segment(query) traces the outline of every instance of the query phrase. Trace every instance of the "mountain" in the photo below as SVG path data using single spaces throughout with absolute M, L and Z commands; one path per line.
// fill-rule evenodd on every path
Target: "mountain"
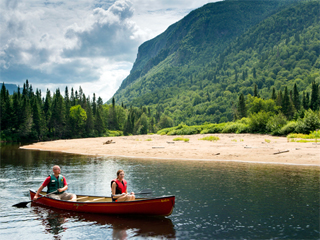
M 12 84 L 4 83 L 5 87 L 9 92 L 10 95 L 14 94 L 13 93 L 18 91 L 18 86 L 16 84 Z
M 142 44 L 139 48 L 137 58 L 129 76 L 125 79 L 119 89 L 114 96 L 116 102 L 136 106 L 148 106 L 160 109 L 173 118 L 177 125 L 181 121 L 190 124 L 200 124 L 206 121 L 211 122 L 219 122 L 233 119 L 233 109 L 240 93 L 247 94 L 253 94 L 254 85 L 258 87 L 260 96 L 264 98 L 270 98 L 272 88 L 283 91 L 286 85 L 291 90 L 296 82 L 299 91 L 310 91 L 312 81 L 319 80 L 319 21 L 318 17 L 319 7 L 319 1 L 230 1 L 211 3 L 193 11 L 180 21 L 170 26 L 166 31 L 155 38 Z

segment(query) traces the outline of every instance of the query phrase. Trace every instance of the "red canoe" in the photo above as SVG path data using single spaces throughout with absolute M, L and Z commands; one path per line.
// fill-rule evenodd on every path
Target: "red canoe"
M 145 215 L 164 216 L 168 216 L 172 213 L 175 203 L 175 196 L 167 196 L 152 198 L 138 198 L 134 201 L 122 202 L 112 202 L 111 197 L 94 196 L 82 195 L 77 195 L 77 202 L 58 200 L 48 197 L 43 197 L 34 202 L 35 203 L 59 209 L 78 212 L 82 212 L 104 214 L 108 214 Z M 36 192 L 30 189 L 30 195 L 32 201 Z M 47 193 L 43 192 L 40 194 L 44 195 Z

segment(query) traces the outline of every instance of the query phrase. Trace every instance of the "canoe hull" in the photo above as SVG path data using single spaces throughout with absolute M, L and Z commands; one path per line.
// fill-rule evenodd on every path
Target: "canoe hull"
M 126 202 L 81 202 L 81 199 L 77 202 L 65 201 L 53 199 L 48 197 L 43 197 L 33 203 L 35 203 L 55 208 L 70 211 L 103 214 L 130 215 L 142 215 L 163 216 L 167 216 L 171 215 L 174 207 L 175 201 L 175 196 L 166 196 L 164 197 L 152 198 Z M 32 201 L 35 195 L 35 191 L 30 190 L 30 196 Z

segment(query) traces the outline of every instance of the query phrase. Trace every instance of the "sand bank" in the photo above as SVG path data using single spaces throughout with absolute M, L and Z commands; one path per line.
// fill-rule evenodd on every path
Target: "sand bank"
M 189 138 L 189 142 L 177 141 L 173 141 L 173 139 L 180 136 L 141 135 L 113 137 L 106 137 L 79 139 L 50 141 L 37 143 L 20 147 L 23 149 L 30 149 L 52 151 L 58 151 L 77 154 L 127 157 L 140 158 L 149 158 L 199 160 L 212 160 L 252 162 L 282 164 L 291 164 L 320 166 L 320 144 L 310 143 L 288 142 L 286 137 L 276 137 L 267 135 L 249 134 L 198 134 L 196 135 L 181 136 L 185 138 Z M 216 136 L 221 139 L 213 142 L 198 139 L 209 136 Z M 112 140 L 111 144 L 105 144 L 108 140 Z

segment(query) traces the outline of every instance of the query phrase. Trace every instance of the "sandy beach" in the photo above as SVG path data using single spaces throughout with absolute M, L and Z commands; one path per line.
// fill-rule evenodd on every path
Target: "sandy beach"
M 177 159 L 190 160 L 233 161 L 263 163 L 305 165 L 320 166 L 320 143 L 316 144 L 311 142 L 306 143 L 288 142 L 287 137 L 277 137 L 268 135 L 250 134 L 199 134 L 195 135 L 181 136 L 140 135 L 130 136 L 108 137 L 91 138 L 40 142 L 25 146 L 19 147 L 22 149 L 29 149 L 49 151 L 57 151 L 78 154 L 103 156 L 124 157 L 147 159 L 165 159 L 172 160 Z M 209 136 L 218 136 L 220 139 L 216 141 L 198 140 Z M 172 141 L 177 137 L 189 138 L 189 142 L 179 141 Z M 112 143 L 106 144 L 107 141 Z

